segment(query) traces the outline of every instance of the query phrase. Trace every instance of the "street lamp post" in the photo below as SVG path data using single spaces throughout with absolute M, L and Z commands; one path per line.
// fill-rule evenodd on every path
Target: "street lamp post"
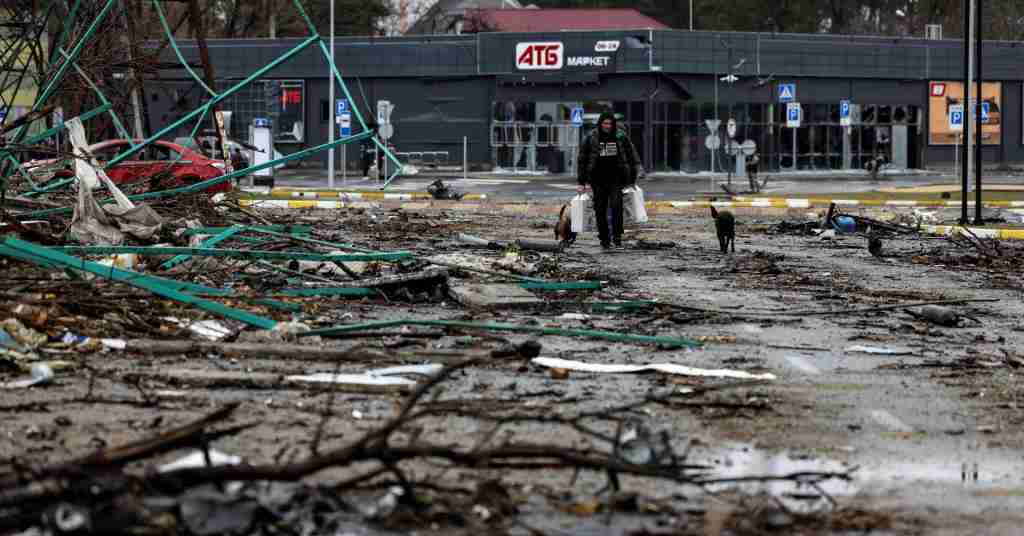
M 329 128 L 329 140 L 330 146 L 328 154 L 328 188 L 334 188 L 335 174 L 335 151 L 334 147 L 336 122 L 335 83 L 333 78 L 330 65 L 329 64 L 327 78 L 329 85 L 329 100 L 330 116 L 328 128 Z M 335 45 L 335 0 L 330 0 L 330 50 L 331 64 L 334 65 Z

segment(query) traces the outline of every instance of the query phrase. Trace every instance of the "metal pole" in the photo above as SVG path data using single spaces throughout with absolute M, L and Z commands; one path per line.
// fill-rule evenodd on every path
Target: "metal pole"
M 954 145 L 954 166 L 953 171 L 954 177 L 959 171 L 959 161 L 960 143 L 959 143 L 961 134 L 955 134 L 956 138 Z
M 335 81 L 328 71 L 330 117 L 329 120 L 329 137 L 328 142 L 333 143 L 335 139 L 336 119 Z M 330 0 L 330 52 L 331 64 L 334 65 L 335 45 L 335 0 Z M 328 152 L 328 187 L 333 189 L 335 177 L 335 156 L 333 144 Z
M 342 165 L 343 185 L 347 185 L 347 145 L 342 145 Z
M 689 30 L 693 32 L 693 19 L 694 15 L 693 4 L 693 0 L 690 0 L 689 5 Z
M 963 128 L 964 142 L 962 148 L 962 159 L 963 165 L 961 177 L 962 183 L 961 217 L 959 222 L 963 225 L 968 224 L 968 192 L 969 178 L 971 114 L 970 92 L 972 63 L 971 46 L 971 38 L 972 28 L 971 19 L 973 0 L 963 0 L 964 26 L 963 48 L 964 58 L 964 69 L 963 100 L 966 117 Z
M 983 63 L 982 59 L 983 51 L 983 2 L 977 2 L 975 17 L 976 30 L 974 38 L 976 43 L 975 55 L 977 64 L 976 73 L 976 95 L 977 105 L 975 161 L 975 225 L 983 225 L 982 204 L 983 146 L 983 135 L 981 109 L 983 102 L 982 86 L 983 82 Z
M 464 135 L 463 152 L 463 178 L 465 181 L 468 177 L 468 137 Z

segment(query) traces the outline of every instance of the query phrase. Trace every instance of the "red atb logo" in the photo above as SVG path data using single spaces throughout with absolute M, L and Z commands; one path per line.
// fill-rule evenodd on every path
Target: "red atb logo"
M 516 64 L 518 69 L 523 70 L 558 70 L 562 68 L 564 63 L 564 47 L 562 42 L 541 42 L 539 43 L 518 43 L 516 47 Z

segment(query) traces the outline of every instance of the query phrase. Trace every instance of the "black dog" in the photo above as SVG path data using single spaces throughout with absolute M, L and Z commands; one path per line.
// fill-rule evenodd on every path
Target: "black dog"
M 730 245 L 733 253 L 735 253 L 735 219 L 732 213 L 725 210 L 718 212 L 714 206 L 710 207 L 712 217 L 715 222 L 716 231 L 722 254 L 728 253 Z

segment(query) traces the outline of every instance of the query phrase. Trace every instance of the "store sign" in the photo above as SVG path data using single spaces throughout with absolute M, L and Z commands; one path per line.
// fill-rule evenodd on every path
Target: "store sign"
M 564 64 L 564 45 L 560 42 L 538 42 L 536 43 L 517 43 L 516 48 L 516 67 L 521 70 L 561 70 Z
M 567 61 L 568 66 L 573 67 L 608 67 L 611 58 L 608 56 L 600 56 L 588 57 L 584 56 L 582 57 L 569 57 Z
M 605 55 L 581 55 L 567 56 L 564 44 L 560 42 L 539 42 L 535 43 L 518 43 L 516 47 L 516 67 L 520 70 L 560 70 L 565 67 L 580 68 L 606 68 L 611 66 L 612 57 Z M 619 41 L 599 41 L 593 49 L 597 52 L 613 52 L 618 50 Z

